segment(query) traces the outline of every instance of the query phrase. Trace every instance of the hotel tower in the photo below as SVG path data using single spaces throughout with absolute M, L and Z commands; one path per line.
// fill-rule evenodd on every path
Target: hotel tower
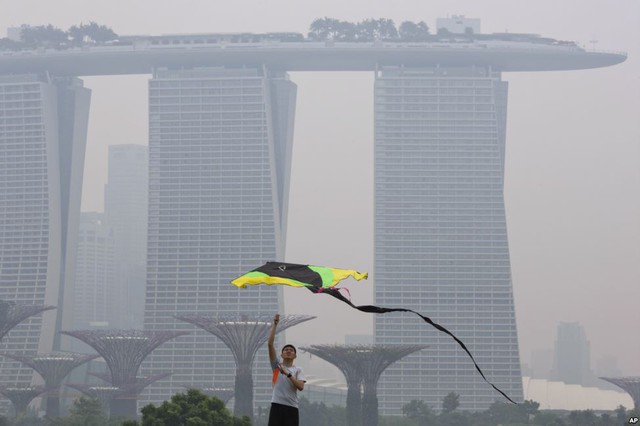
M 14 328 L 0 343 L 0 351 L 41 353 L 68 348 L 66 340 L 61 341 L 58 331 L 70 327 L 72 319 L 76 245 L 79 225 L 80 205 L 90 94 L 78 78 L 53 78 L 47 75 L 33 74 L 0 75 L 0 299 L 21 304 L 52 305 L 58 308 L 27 319 Z M 20 363 L 0 358 L 0 382 L 8 384 L 30 384 L 34 375 L 33 369 L 22 367 Z
M 145 326 L 147 330 L 189 330 L 191 334 L 166 343 L 153 352 L 143 367 L 148 374 L 172 373 L 171 377 L 151 386 L 148 394 L 151 401 L 167 399 L 185 386 L 204 387 L 234 387 L 235 366 L 231 352 L 221 341 L 189 324 L 175 320 L 174 315 L 194 313 L 209 315 L 271 315 L 282 310 L 278 289 L 262 286 L 240 291 L 229 283 L 232 279 L 272 259 L 283 259 L 296 88 L 284 73 L 274 74 L 263 68 L 245 69 L 206 68 L 189 70 L 156 70 L 149 86 L 150 131 L 149 160 L 149 213 Z M 257 404 L 267 404 L 270 393 L 270 379 L 263 374 L 255 376 Z M 259 357 L 257 371 L 269 371 L 264 357 Z
M 420 312 L 450 330 L 466 344 L 488 379 L 517 401 L 523 398 L 503 194 L 507 84 L 490 66 L 442 67 L 428 68 L 387 67 L 377 71 L 375 83 L 375 303 L 384 306 L 401 306 Z M 503 399 L 480 376 L 466 353 L 447 335 L 435 330 L 414 315 L 388 314 L 375 317 L 375 342 L 381 344 L 425 344 L 430 346 L 391 365 L 379 381 L 381 411 L 398 413 L 404 401 L 423 400 L 431 407 L 440 407 L 443 397 L 451 392 L 460 394 L 461 409 L 484 410 L 495 400 Z

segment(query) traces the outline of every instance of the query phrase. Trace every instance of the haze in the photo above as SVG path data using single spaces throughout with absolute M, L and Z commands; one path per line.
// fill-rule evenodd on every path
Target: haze
M 120 35 L 213 32 L 306 32 L 314 18 L 327 16 L 350 21 L 386 17 L 396 22 L 425 20 L 433 32 L 436 18 L 456 14 L 482 19 L 482 33 L 507 31 L 538 34 L 563 40 L 573 40 L 589 49 L 626 51 L 629 59 L 618 66 L 593 70 L 537 73 L 505 73 L 509 85 L 509 99 L 505 193 L 514 291 L 522 363 L 528 363 L 532 351 L 552 349 L 559 321 L 580 321 L 591 343 L 592 368 L 601 356 L 614 355 L 624 375 L 640 375 L 640 341 L 636 327 L 640 321 L 640 103 L 640 2 L 636 0 L 550 1 L 397 0 L 393 2 L 374 0 L 303 2 L 291 0 L 241 0 L 236 2 L 145 0 L 129 1 L 63 0 L 0 0 L 0 35 L 10 26 L 50 24 L 65 29 L 76 23 L 94 21 L 111 27 Z M 291 73 L 298 90 L 286 261 L 341 267 L 363 271 L 373 271 L 373 73 Z M 93 90 L 83 193 L 83 211 L 102 211 L 108 145 L 126 143 L 147 144 L 147 76 L 84 78 L 86 86 Z M 343 343 L 345 334 L 372 334 L 372 319 L 332 300 L 294 289 L 285 289 L 285 313 L 309 313 L 320 318 L 290 330 L 286 339 L 296 344 Z M 364 304 L 372 301 L 373 276 L 367 283 L 348 283 L 354 302 Z

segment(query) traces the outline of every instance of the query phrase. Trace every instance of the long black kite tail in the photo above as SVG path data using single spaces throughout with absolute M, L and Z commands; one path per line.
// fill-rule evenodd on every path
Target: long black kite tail
M 417 312 L 406 308 L 392 308 L 380 307 L 372 305 L 368 305 L 356 306 L 349 300 L 342 295 L 338 290 L 333 288 L 327 289 L 325 288 L 320 292 L 328 294 L 346 303 L 352 307 L 363 312 L 370 313 L 379 313 L 379 314 L 391 312 L 410 312 L 415 314 L 422 318 L 426 322 L 438 330 L 452 337 L 458 344 L 468 355 L 472 361 L 476 369 L 484 380 L 492 387 L 509 401 L 512 403 L 518 405 L 510 397 L 487 379 L 471 353 L 463 342 L 452 333 L 444 327 L 434 322 L 428 317 L 424 316 Z

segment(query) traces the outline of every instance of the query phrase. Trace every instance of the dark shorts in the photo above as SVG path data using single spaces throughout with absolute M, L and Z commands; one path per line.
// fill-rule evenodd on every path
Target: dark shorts
M 272 403 L 270 410 L 268 426 L 299 426 L 299 413 L 298 408 L 286 405 L 276 403 Z

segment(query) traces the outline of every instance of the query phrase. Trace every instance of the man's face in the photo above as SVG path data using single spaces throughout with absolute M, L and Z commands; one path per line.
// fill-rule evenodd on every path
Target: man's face
M 295 350 L 291 347 L 285 347 L 282 351 L 281 355 L 283 359 L 292 359 L 292 360 L 296 358 L 296 354 Z

